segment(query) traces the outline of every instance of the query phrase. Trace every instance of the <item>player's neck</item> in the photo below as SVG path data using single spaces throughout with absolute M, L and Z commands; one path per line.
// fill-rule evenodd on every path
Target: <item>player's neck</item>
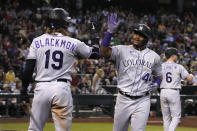
M 145 49 L 146 48 L 145 44 L 144 46 L 134 45 L 133 43 L 133 46 L 136 50 L 141 51 Z
M 173 58 L 169 58 L 168 60 L 167 58 L 167 62 L 174 62 L 175 64 L 175 60 Z
M 71 36 L 69 32 L 65 29 L 63 28 L 53 29 L 47 28 L 46 31 L 46 33 L 54 35 L 57 33 L 60 33 L 64 35 L 65 36 Z

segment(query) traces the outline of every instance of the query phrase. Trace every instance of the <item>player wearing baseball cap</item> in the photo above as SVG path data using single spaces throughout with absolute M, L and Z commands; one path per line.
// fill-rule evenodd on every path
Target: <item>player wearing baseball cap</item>
M 151 80 L 152 82 L 151 76 L 154 75 L 156 76 L 155 82 L 160 86 L 162 73 L 161 66 L 160 56 L 152 50 L 146 47 L 148 40 L 151 36 L 151 29 L 145 24 L 139 24 L 134 28 L 133 32 L 132 41 L 132 45 L 124 45 L 110 46 L 110 42 L 112 35 L 114 31 L 118 26 L 119 22 L 116 14 L 110 14 L 108 18 L 108 30 L 101 44 L 100 48 L 100 52 L 102 56 L 115 62 L 118 73 L 118 83 L 117 87 L 119 88 L 119 92 L 117 96 L 117 102 L 116 100 L 114 119 L 113 131 L 128 131 L 129 123 L 131 123 L 131 131 L 145 131 L 145 129 L 147 122 L 150 110 L 150 95 L 149 95 Z
M 68 12 L 61 8 L 55 8 L 50 11 L 49 16 L 47 20 L 45 33 L 38 37 L 33 40 L 31 45 L 29 51 L 26 62 L 26 67 L 22 77 L 23 84 L 23 88 L 21 94 L 22 99 L 27 99 L 27 88 L 32 78 L 33 73 L 35 68 L 36 75 L 35 80 L 37 84 L 34 91 L 34 96 L 30 116 L 30 120 L 29 131 L 42 131 L 44 126 L 47 121 L 51 112 L 55 127 L 55 131 L 70 131 L 71 128 L 72 118 L 73 103 L 72 98 L 70 87 L 71 78 L 71 74 L 73 70 L 73 66 L 75 61 L 77 57 L 84 58 L 99 58 L 99 49 L 94 47 L 90 47 L 85 44 L 79 40 L 70 37 L 67 28 L 71 18 L 69 16 Z
M 161 88 L 160 99 L 161 106 L 163 118 L 164 131 L 175 131 L 180 121 L 181 115 L 181 102 L 180 97 L 181 81 L 182 79 L 191 82 L 197 83 L 197 81 L 195 77 L 193 77 L 193 75 L 188 73 L 188 71 L 181 65 L 176 63 L 178 59 L 178 52 L 176 48 L 168 48 L 165 52 L 165 56 L 167 60 L 162 65 L 162 69 L 163 79 L 160 88 Z

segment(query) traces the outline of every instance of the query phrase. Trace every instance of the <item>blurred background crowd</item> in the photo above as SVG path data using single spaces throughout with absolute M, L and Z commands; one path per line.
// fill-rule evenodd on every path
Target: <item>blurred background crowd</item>
M 54 1 L 50 6 L 47 2 L 40 0 L 38 1 L 34 0 L 30 1 L 14 0 L 5 0 L 7 1 L 0 0 L 0 79 L 0 92 L 7 93 L 19 93 L 22 85 L 21 80 L 21 72 L 23 72 L 25 65 L 25 61 L 31 41 L 36 37 L 45 32 L 45 21 L 49 10 L 54 7 L 64 7 L 70 14 L 72 18 L 72 23 L 67 27 L 72 36 L 90 45 L 92 44 L 90 26 L 92 16 L 97 16 L 98 20 L 98 30 L 100 38 L 100 42 L 105 33 L 106 29 L 107 15 L 111 12 L 116 12 L 121 19 L 121 23 L 118 29 L 115 33 L 111 41 L 111 45 L 123 44 L 127 45 L 131 44 L 132 28 L 138 23 L 145 23 L 149 25 L 153 32 L 153 36 L 149 41 L 147 46 L 157 52 L 161 57 L 163 61 L 165 60 L 164 53 L 167 47 L 176 47 L 178 50 L 180 55 L 179 63 L 183 65 L 190 73 L 197 76 L 197 22 L 196 11 L 188 11 L 179 13 L 172 9 L 168 9 L 164 7 L 152 9 L 148 9 L 144 11 L 139 11 L 132 8 L 126 8 L 126 9 L 114 7 L 108 7 L 110 8 L 102 7 L 82 8 L 79 0 L 73 0 L 73 1 L 66 0 L 62 2 Z M 102 58 L 98 60 L 77 60 L 75 63 L 75 67 L 72 76 L 73 79 L 72 84 L 72 92 L 77 94 L 84 93 L 105 94 L 106 92 L 102 85 L 108 85 L 110 88 L 117 84 L 117 73 L 113 63 Z M 29 85 L 29 91 L 32 92 L 34 83 Z M 183 85 L 190 85 L 192 84 L 183 82 Z M 196 9 L 196 1 L 195 4 L 192 8 Z M 79 3 L 76 5 L 76 1 Z

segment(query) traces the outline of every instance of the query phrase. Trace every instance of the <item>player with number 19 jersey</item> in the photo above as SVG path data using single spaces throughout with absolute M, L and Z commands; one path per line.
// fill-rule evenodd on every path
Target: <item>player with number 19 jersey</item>
M 56 37 L 55 35 L 44 34 L 34 39 L 30 47 L 29 54 L 26 59 L 36 59 L 36 72 L 37 72 L 35 80 L 38 81 L 52 81 L 57 79 L 58 78 L 63 78 L 68 80 L 71 81 L 71 74 L 73 70 L 73 65 L 77 56 L 80 56 L 84 58 L 88 58 L 90 55 L 92 51 L 92 47 L 87 46 L 86 44 L 76 39 L 66 36 L 62 35 L 61 33 L 57 33 Z

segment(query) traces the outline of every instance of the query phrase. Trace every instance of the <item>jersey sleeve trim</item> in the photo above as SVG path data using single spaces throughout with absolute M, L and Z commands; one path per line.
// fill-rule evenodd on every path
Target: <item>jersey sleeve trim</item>
M 114 60 L 115 62 L 114 57 L 114 55 L 115 49 L 111 47 L 110 47 L 112 50 L 111 56 L 109 58 L 110 60 Z
M 92 47 L 91 50 L 89 53 L 87 58 L 89 58 L 91 56 L 92 52 Z
M 36 57 L 32 57 L 31 56 L 27 57 L 27 59 L 36 59 Z

